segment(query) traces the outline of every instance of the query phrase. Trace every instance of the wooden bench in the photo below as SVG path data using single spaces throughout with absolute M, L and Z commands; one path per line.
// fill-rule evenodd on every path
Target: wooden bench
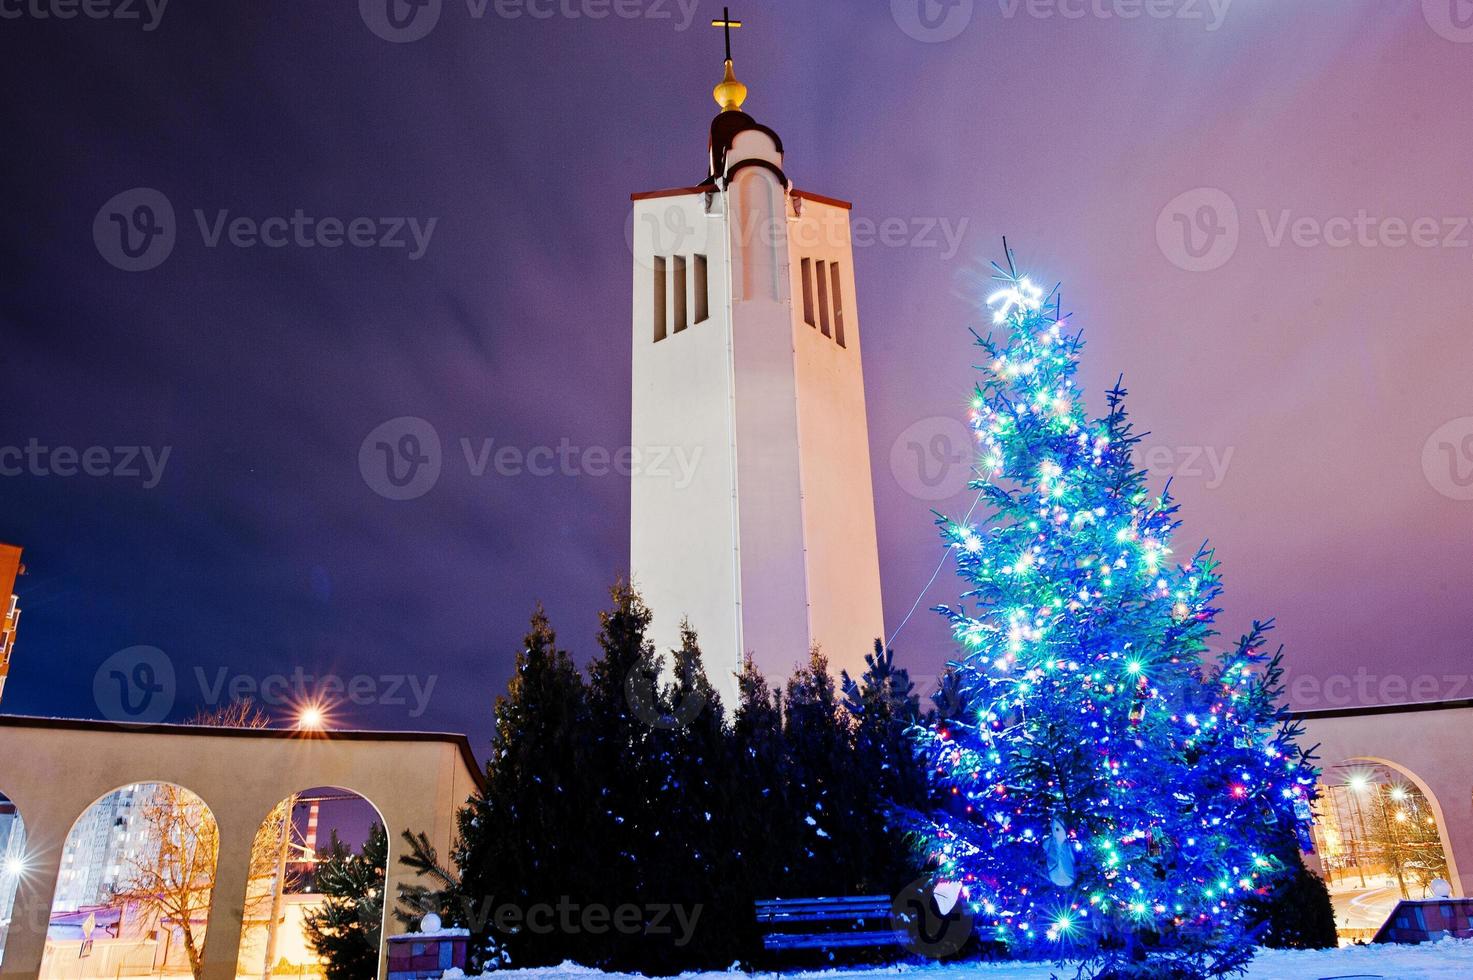
M 892 921 L 892 898 L 886 895 L 849 897 L 774 899 L 755 901 L 756 921 L 763 931 L 763 944 L 766 951 L 856 949 L 868 947 L 905 946 L 907 936 L 903 929 L 897 929 Z

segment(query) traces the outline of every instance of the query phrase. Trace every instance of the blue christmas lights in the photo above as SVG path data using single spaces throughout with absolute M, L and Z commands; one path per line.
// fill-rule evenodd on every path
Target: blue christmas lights
M 956 606 L 943 607 L 963 654 L 955 664 L 965 708 L 916 732 L 937 801 L 917 822 L 938 881 L 958 882 L 983 935 L 1020 955 L 1081 958 L 1088 974 L 1130 975 L 1169 963 L 1182 976 L 1223 973 L 1248 956 L 1244 901 L 1266 891 L 1285 868 L 1277 856 L 1307 818 L 1317 776 L 1282 705 L 1278 656 L 1263 650 L 1268 623 L 1259 624 L 1220 656 L 1207 653 L 1221 588 L 1212 553 L 1203 546 L 1186 565 L 1175 563 L 1170 540 L 1179 523 L 1169 489 L 1153 497 L 1131 454 L 1135 443 L 1119 383 L 1109 392 L 1106 416 L 1089 418 L 1074 379 L 1084 341 L 1054 299 L 1010 266 L 988 300 L 998 334 L 978 341 L 988 356 L 969 412 L 980 478 L 974 485 L 990 513 L 978 522 L 939 522 L 968 590 Z

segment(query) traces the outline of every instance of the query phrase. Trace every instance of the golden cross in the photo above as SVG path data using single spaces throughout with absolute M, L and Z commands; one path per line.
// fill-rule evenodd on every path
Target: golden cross
M 725 57 L 727 61 L 732 61 L 731 46 L 731 37 L 730 32 L 732 28 L 739 28 L 743 26 L 743 22 L 739 20 L 731 20 L 728 7 L 723 7 L 723 18 L 711 20 L 711 26 L 724 28 L 725 39 Z

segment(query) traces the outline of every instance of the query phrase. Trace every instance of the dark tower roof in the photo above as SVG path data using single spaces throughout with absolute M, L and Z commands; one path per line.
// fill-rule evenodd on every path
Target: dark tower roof
M 711 122 L 709 143 L 710 157 L 712 171 L 703 183 L 714 183 L 716 177 L 725 175 L 726 169 L 726 156 L 738 134 L 750 130 L 760 131 L 771 138 L 778 153 L 783 153 L 782 141 L 775 131 L 759 123 L 748 114 L 737 108 L 720 112 Z

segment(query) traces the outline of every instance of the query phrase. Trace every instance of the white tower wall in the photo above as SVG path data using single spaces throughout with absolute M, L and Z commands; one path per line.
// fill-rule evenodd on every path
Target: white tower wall
M 883 632 L 876 537 L 848 204 L 789 189 L 781 169 L 782 153 L 775 136 L 755 123 L 735 134 L 721 161 L 722 177 L 699 187 L 635 196 L 633 222 L 633 445 L 646 457 L 662 447 L 677 448 L 700 461 L 687 485 L 667 473 L 635 472 L 632 490 L 631 576 L 654 612 L 653 638 L 662 651 L 675 647 L 681 618 L 688 618 L 699 633 L 708 673 L 728 707 L 736 701 L 735 674 L 748 653 L 771 681 L 781 682 L 816 643 L 827 653 L 833 670 L 862 671 L 864 655 Z M 701 311 L 696 257 L 704 255 L 707 302 Z M 685 269 L 683 304 L 675 270 Z
M 634 468 L 631 492 L 631 579 L 655 614 L 654 638 L 662 652 L 678 645 L 680 620 L 687 617 L 700 631 L 709 674 L 715 684 L 737 661 L 740 631 L 733 414 L 733 377 L 725 245 L 720 218 L 707 216 L 702 194 L 685 193 L 634 202 L 632 445 L 645 464 Z M 687 317 L 696 314 L 694 268 L 698 255 L 706 255 L 708 293 L 707 318 L 655 342 L 655 257 L 666 258 L 666 322 L 675 308 L 673 258 L 687 259 Z M 689 482 L 684 484 L 674 458 L 678 452 L 691 464 Z M 666 467 L 652 466 L 660 454 L 666 454 Z
M 884 636 L 877 540 L 861 350 L 848 206 L 800 196 L 801 217 L 791 224 L 790 278 L 798 284 L 794 305 L 795 369 L 804 490 L 803 497 L 811 634 L 829 656 L 834 668 L 847 668 L 853 676 L 863 670 L 863 655 L 871 650 L 874 639 Z M 831 285 L 827 292 L 832 337 L 823 336 L 822 310 L 816 308 L 813 327 L 805 323 L 802 306 L 802 258 L 809 258 L 809 271 L 815 278 L 821 260 Z M 814 283 L 814 306 L 823 299 Z M 840 283 L 836 294 L 832 287 L 835 269 Z M 844 346 L 839 346 L 837 333 L 842 329 Z

